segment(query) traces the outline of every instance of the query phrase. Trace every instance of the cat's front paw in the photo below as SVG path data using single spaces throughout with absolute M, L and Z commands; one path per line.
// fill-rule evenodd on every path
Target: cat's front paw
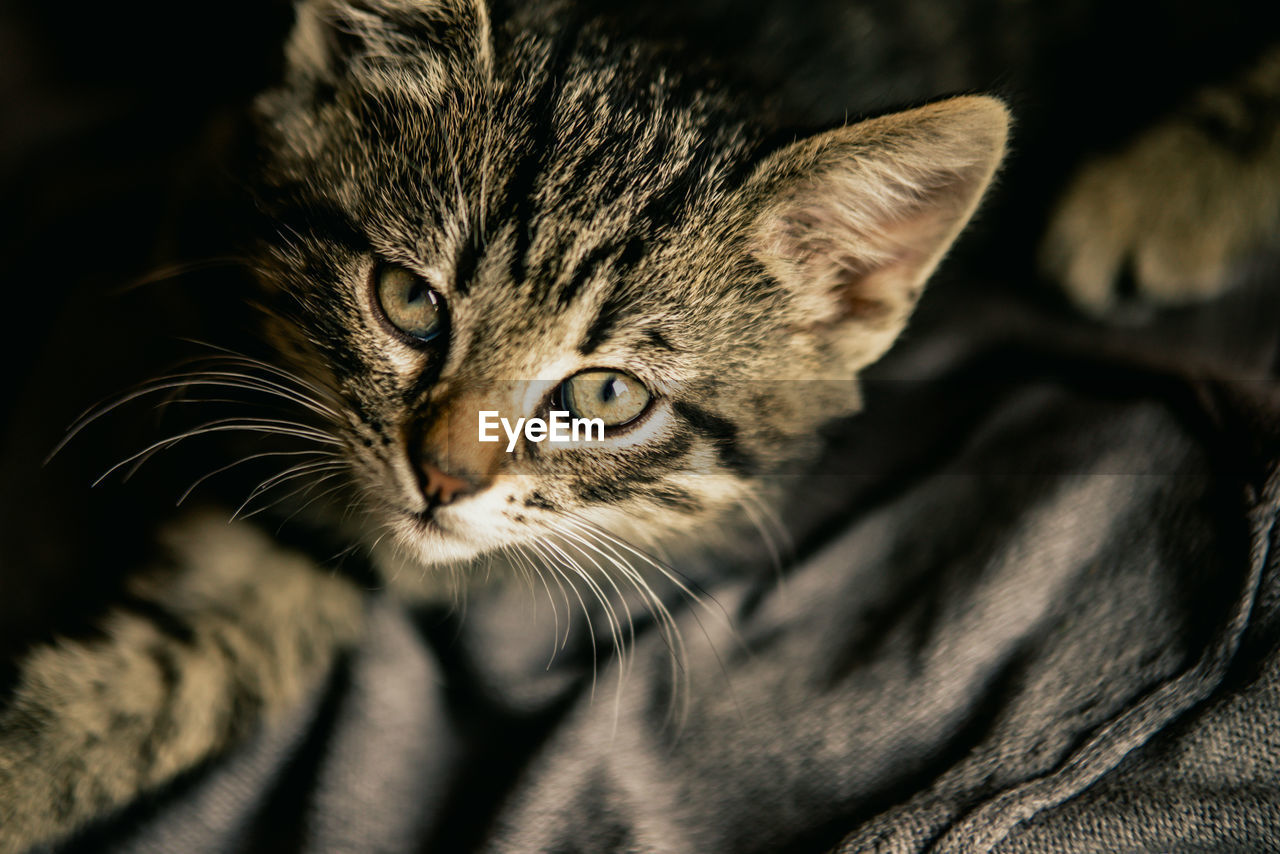
M 1253 151 L 1238 151 L 1187 120 L 1172 120 L 1152 128 L 1119 153 L 1087 162 L 1072 180 L 1053 211 L 1038 255 L 1043 272 L 1061 284 L 1076 305 L 1093 314 L 1106 314 L 1128 299 L 1144 306 L 1180 305 L 1214 297 L 1228 288 L 1238 276 L 1240 262 L 1253 251 L 1274 241 L 1280 216 L 1280 150 L 1274 141 Z

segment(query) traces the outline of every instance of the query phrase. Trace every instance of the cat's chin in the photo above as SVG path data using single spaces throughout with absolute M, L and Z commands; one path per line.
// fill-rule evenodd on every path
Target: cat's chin
M 452 595 L 456 590 L 460 575 L 453 569 L 474 561 L 488 550 L 458 530 L 458 526 L 436 516 L 406 510 L 397 513 L 382 525 L 371 546 L 371 559 L 379 575 L 396 594 L 415 599 L 430 599 Z

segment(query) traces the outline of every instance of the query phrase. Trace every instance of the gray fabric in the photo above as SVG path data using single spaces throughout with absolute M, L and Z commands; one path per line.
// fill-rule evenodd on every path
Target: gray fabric
M 1229 381 L 1182 378 L 1188 365 L 1201 373 L 1214 347 L 1169 331 L 1103 333 L 1054 320 L 1041 327 L 996 300 L 984 309 L 955 289 L 927 308 L 907 343 L 867 381 L 867 412 L 846 426 L 818 474 L 796 481 L 784 511 L 795 549 L 779 572 L 761 542 L 743 539 L 707 564 L 685 567 L 705 593 L 700 607 L 667 590 L 686 645 L 685 668 L 673 678 L 667 641 L 640 612 L 631 668 L 619 684 L 620 660 L 602 659 L 595 676 L 582 622 L 548 667 L 565 611 L 522 583 L 475 593 L 461 618 L 374 601 L 371 634 L 300 718 L 72 846 L 111 851 L 735 851 L 948 852 L 1280 850 L 1280 663 L 1277 659 L 1276 470 L 1275 330 L 1266 324 L 1252 342 L 1236 339 Z

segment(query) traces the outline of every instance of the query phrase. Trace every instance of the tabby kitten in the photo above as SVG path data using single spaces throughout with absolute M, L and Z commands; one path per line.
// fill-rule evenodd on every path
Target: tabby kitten
M 987 97 L 961 97 L 848 125 L 797 141 L 783 140 L 757 105 L 731 88 L 671 64 L 659 49 L 623 39 L 570 3 L 537 0 L 498 16 L 484 0 L 300 0 L 283 83 L 255 104 L 262 152 L 257 203 L 268 219 L 255 259 L 267 360 L 229 355 L 221 377 L 295 403 L 299 415 L 281 428 L 316 455 L 295 471 L 335 477 L 334 492 L 295 508 L 316 527 L 368 548 L 387 585 L 409 596 L 436 596 L 479 558 L 577 566 L 586 587 L 623 584 L 642 592 L 661 567 L 631 542 L 680 549 L 704 530 L 767 498 L 768 476 L 811 455 L 823 423 L 857 410 L 856 375 L 888 349 L 906 322 L 927 279 L 971 216 L 1003 157 L 1009 118 L 1001 102 Z M 226 514 L 193 513 L 162 533 L 168 559 L 139 567 L 128 588 L 132 603 L 109 613 L 97 638 L 44 645 L 21 661 L 15 691 L 0 713 L 0 854 L 58 840 L 221 753 L 259 724 L 288 712 L 324 675 L 336 651 L 359 639 L 363 604 L 355 586 L 243 521 L 227 525 Z M 546 418 L 552 410 L 601 422 L 599 440 L 560 443 L 480 441 L 481 412 L 516 419 Z
M 344 489 L 306 511 L 317 523 L 369 546 L 388 584 L 413 595 L 438 593 L 445 568 L 501 552 L 595 567 L 642 591 L 656 565 L 628 542 L 677 541 L 760 496 L 762 477 L 812 450 L 818 426 L 858 405 L 850 381 L 888 348 L 909 316 L 926 279 L 972 213 L 1002 158 L 1008 117 L 997 100 L 968 96 L 856 124 L 779 147 L 736 95 L 667 67 L 654 50 L 619 40 L 566 4 L 528 4 L 498 26 L 479 0 L 306 0 L 287 47 L 287 80 L 257 102 L 264 156 L 259 203 L 275 224 L 265 232 L 258 261 L 266 339 L 276 354 L 252 382 L 275 385 L 312 417 L 291 429 L 298 440 L 332 450 L 343 467 Z M 96 640 L 44 646 L 22 661 L 16 691 L 0 717 L 0 853 L 58 839 L 225 749 L 257 722 L 284 713 L 323 674 L 334 650 L 358 637 L 362 606 L 355 588 L 243 523 L 197 514 L 168 530 L 168 564 L 139 568 L 129 593 L 150 606 L 113 611 Z M 489 410 L 512 420 L 545 416 L 551 409 L 601 421 L 602 438 L 565 444 L 479 442 L 478 415 Z

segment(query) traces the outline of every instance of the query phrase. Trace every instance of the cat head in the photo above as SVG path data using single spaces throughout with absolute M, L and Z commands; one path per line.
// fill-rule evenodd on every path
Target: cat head
M 570 5 L 533 3 L 500 20 L 479 0 L 309 0 L 299 5 L 285 83 L 257 103 L 265 154 L 260 204 L 276 223 L 264 243 L 263 302 L 280 364 L 323 391 L 333 415 L 324 428 L 341 444 L 372 531 L 389 530 L 400 552 L 422 566 L 462 560 L 586 523 L 643 539 L 697 531 L 758 493 L 767 477 L 812 451 L 820 426 L 857 408 L 854 380 L 899 334 L 932 270 L 969 218 L 1002 157 L 1008 121 L 1003 105 L 984 97 L 959 98 L 851 125 L 778 146 L 737 96 L 666 67 L 661 57 L 576 17 Z M 546 419 L 552 410 L 601 422 L 592 439 L 557 443 L 491 428 L 499 441 L 480 442 L 481 418 Z

